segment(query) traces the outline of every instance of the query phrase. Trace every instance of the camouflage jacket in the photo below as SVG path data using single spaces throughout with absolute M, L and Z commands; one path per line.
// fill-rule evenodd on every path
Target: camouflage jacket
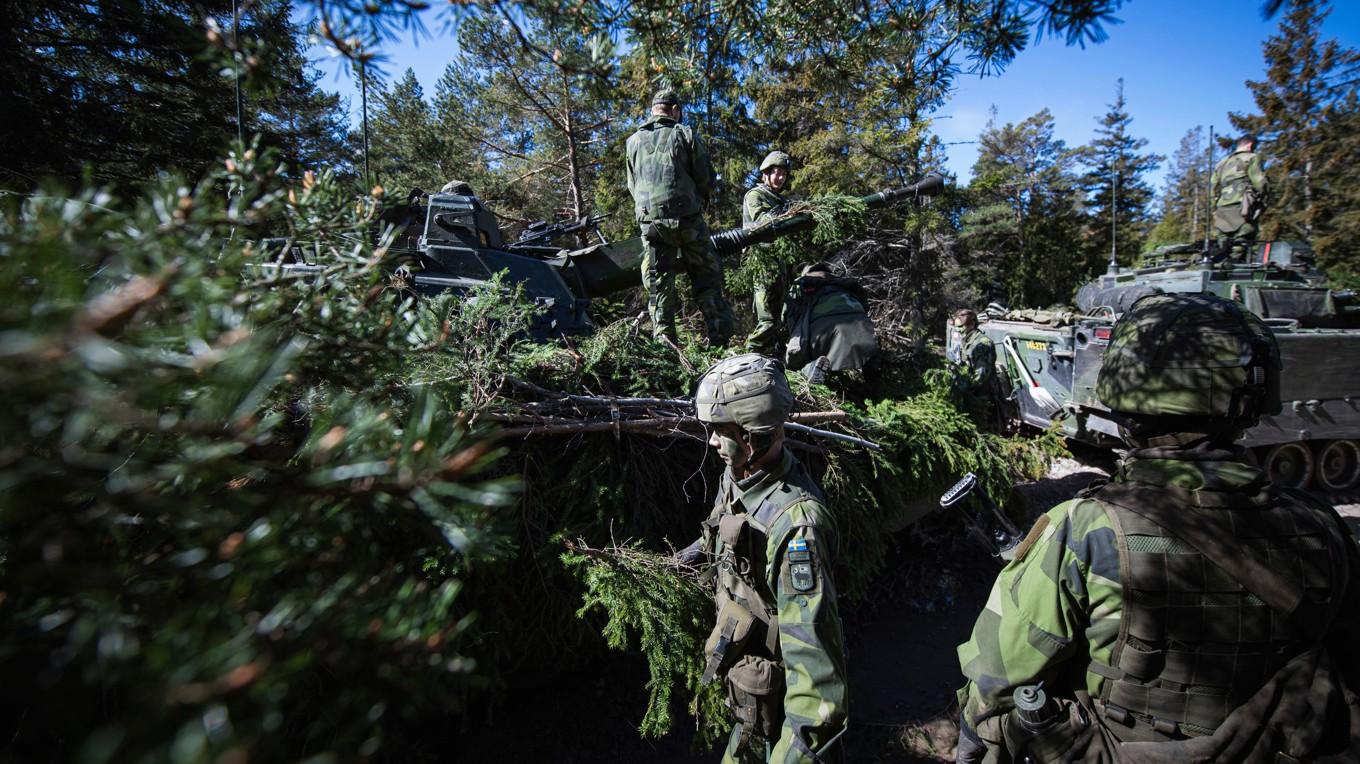
M 1216 207 L 1240 205 L 1248 187 L 1254 191 L 1259 201 L 1264 195 L 1267 185 L 1267 180 L 1259 154 L 1247 151 L 1239 150 L 1219 161 L 1212 174 L 1211 181 Z
M 719 607 L 728 599 L 744 600 L 741 594 L 754 592 L 761 602 L 742 602 L 749 610 L 776 614 L 778 623 L 776 656 L 785 673 L 782 728 L 778 740 L 771 740 L 770 762 L 813 762 L 808 752 L 821 752 L 845 729 L 847 722 L 847 686 L 843 638 L 834 585 L 829 575 L 835 556 L 836 527 L 818 488 L 791 452 L 785 450 L 778 465 L 740 481 L 725 473 L 701 543 L 712 558 L 718 561 L 717 596 Z M 747 555 L 725 546 L 715 531 L 724 516 L 745 514 L 757 531 L 764 529 L 764 548 Z M 806 569 L 794 571 L 788 555 L 795 550 L 812 553 L 811 580 Z
M 966 368 L 968 378 L 974 386 L 981 387 L 995 374 L 996 352 L 992 340 L 976 328 L 961 338 L 959 346 L 959 362 Z
M 715 177 L 705 145 L 692 129 L 665 116 L 653 115 L 626 141 L 627 186 L 635 204 L 635 217 L 638 222 L 682 218 L 699 213 L 711 194 Z
M 1040 518 L 1015 559 L 998 576 L 969 641 L 958 648 L 960 666 L 968 682 L 958 693 L 963 725 L 992 752 L 1003 748 L 1001 727 L 1004 714 L 1013 707 L 1012 694 L 1017 687 L 1042 681 L 1052 695 L 1069 698 L 1080 689 L 1099 699 L 1108 678 L 1092 669 L 1111 665 L 1122 628 L 1125 599 L 1123 545 L 1109 506 L 1095 498 L 1079 498 L 1060 504 Z M 1174 487 L 1207 497 L 1254 495 L 1267 483 L 1260 469 L 1232 461 L 1194 461 L 1182 458 L 1140 458 L 1134 451 L 1109 482 Z M 1360 639 L 1360 607 L 1356 607 L 1356 587 L 1345 593 L 1352 603 L 1332 625 L 1332 633 Z M 1355 679 L 1356 658 L 1339 658 L 1344 675 Z
M 758 184 L 747 192 L 743 200 L 742 219 L 743 228 L 751 228 L 778 214 L 787 205 L 788 200 L 762 182 Z

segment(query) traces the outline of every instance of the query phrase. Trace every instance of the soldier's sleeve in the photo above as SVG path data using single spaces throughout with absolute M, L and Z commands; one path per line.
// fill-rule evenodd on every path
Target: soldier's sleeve
M 768 762 L 815 762 L 814 755 L 829 751 L 847 725 L 847 688 L 843 640 L 834 586 L 830 576 L 834 554 L 834 532 L 824 507 L 815 502 L 804 502 L 787 510 L 778 525 L 789 526 L 787 532 L 771 535 L 779 540 L 778 562 L 771 569 L 778 572 L 774 587 L 778 608 L 780 653 L 785 666 L 784 723 Z
M 634 154 L 633 149 L 633 142 L 631 139 L 627 142 L 625 150 L 626 158 L 625 164 L 626 166 L 626 184 L 630 195 L 636 199 L 636 195 L 634 190 L 635 186 Z
M 1263 168 L 1263 164 L 1259 154 L 1254 154 L 1248 165 L 1247 170 L 1248 179 L 1254 190 L 1262 195 L 1265 193 L 1268 181 Z
M 1051 688 L 1067 688 L 1082 676 L 1090 658 L 1108 660 L 1109 645 L 1118 631 L 1121 596 L 1118 554 L 1113 526 L 1102 505 L 1091 500 L 1074 500 L 1059 505 L 1047 513 L 1048 521 L 1036 523 L 1035 539 L 1026 539 L 1020 555 L 999 573 L 984 609 L 977 619 L 970 640 L 958 648 L 960 666 L 968 682 L 960 692 L 961 724 L 989 746 L 1001 746 L 1000 720 L 1013 706 L 1012 693 L 1017 687 L 1043 680 Z M 1101 645 L 1104 652 L 1087 654 L 1087 644 Z M 1092 640 L 1093 631 L 1106 637 Z
M 1221 159 L 1215 166 L 1211 174 L 1211 197 L 1212 203 L 1216 205 L 1221 194 L 1220 184 L 1221 180 L 1221 172 L 1223 164 Z
M 691 164 L 690 173 L 701 201 L 705 203 L 710 199 L 714 182 L 714 173 L 706 145 L 700 136 L 691 130 L 691 150 L 690 154 Z

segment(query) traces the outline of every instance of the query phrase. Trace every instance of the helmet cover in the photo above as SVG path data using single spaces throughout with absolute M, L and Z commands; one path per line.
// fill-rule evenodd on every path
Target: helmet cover
M 792 408 L 793 397 L 782 365 L 778 360 L 751 353 L 722 360 L 710 367 L 699 381 L 695 395 L 696 416 L 700 421 L 710 424 L 731 423 L 750 433 L 770 433 L 782 426 Z
M 1261 319 L 1236 302 L 1208 294 L 1151 294 L 1136 301 L 1114 326 L 1097 380 L 1096 392 L 1101 402 L 1114 412 L 1136 416 L 1177 416 L 1224 419 L 1244 427 L 1255 423 L 1260 415 L 1280 412 L 1279 385 L 1281 362 L 1274 336 Z

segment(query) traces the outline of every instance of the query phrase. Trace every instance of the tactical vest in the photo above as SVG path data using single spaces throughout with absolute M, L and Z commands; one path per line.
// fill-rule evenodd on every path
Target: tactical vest
M 665 219 L 676 219 L 699 213 L 701 208 L 695 183 L 689 172 L 693 154 L 692 135 L 688 128 L 669 120 L 653 120 L 643 125 L 628 141 L 628 152 L 633 168 L 633 189 L 636 221 L 643 222 Z
M 1112 666 L 1091 662 L 1090 671 L 1106 678 L 1098 700 L 1112 732 L 1121 741 L 1161 741 L 1209 734 L 1291 659 L 1317 644 L 1332 618 L 1346 583 L 1345 541 L 1320 508 L 1299 497 L 1268 490 L 1252 495 L 1195 491 L 1130 484 L 1110 484 L 1088 494 L 1106 507 L 1116 531 L 1124 595 L 1120 632 L 1112 652 Z M 1160 499 L 1168 510 L 1205 516 L 1233 549 L 1246 550 L 1288 584 L 1302 590 L 1311 618 L 1288 617 L 1263 600 L 1186 541 L 1128 507 Z
M 798 462 L 794 462 L 777 487 L 756 507 L 749 507 L 742 513 L 731 512 L 729 508 L 737 499 L 738 488 L 727 475 L 720 490 L 721 499 L 704 525 L 704 545 L 716 561 L 716 604 L 718 619 L 707 646 L 708 658 L 705 680 L 720 676 L 743 655 L 751 654 L 777 661 L 781 658 L 778 642 L 778 605 L 769 583 L 771 561 L 768 552 L 771 531 L 789 508 L 804 500 L 823 501 L 822 492 Z
M 1220 207 L 1240 205 L 1246 190 L 1251 187 L 1248 171 L 1250 163 L 1255 156 L 1253 152 L 1238 152 L 1230 155 L 1221 161 L 1218 167 L 1219 183 L 1218 198 L 1215 205 Z

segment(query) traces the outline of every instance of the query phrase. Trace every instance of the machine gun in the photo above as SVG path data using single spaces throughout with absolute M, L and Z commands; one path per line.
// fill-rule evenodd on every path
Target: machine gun
M 516 241 L 506 247 L 511 251 L 518 251 L 550 247 L 553 241 L 559 237 L 583 232 L 592 231 L 599 235 L 598 225 L 607 217 L 602 214 L 597 214 L 550 224 L 545 221 L 539 221 L 531 224 L 524 230 Z M 601 243 L 605 243 L 601 234 Z
M 980 487 L 976 474 L 969 472 L 940 497 L 939 503 L 942 508 L 949 508 L 958 505 L 971 535 L 980 542 L 996 557 L 1007 562 L 1012 559 L 1023 535 L 1015 525 L 994 503 Z M 976 488 L 979 501 L 986 511 L 970 511 L 964 501 Z

